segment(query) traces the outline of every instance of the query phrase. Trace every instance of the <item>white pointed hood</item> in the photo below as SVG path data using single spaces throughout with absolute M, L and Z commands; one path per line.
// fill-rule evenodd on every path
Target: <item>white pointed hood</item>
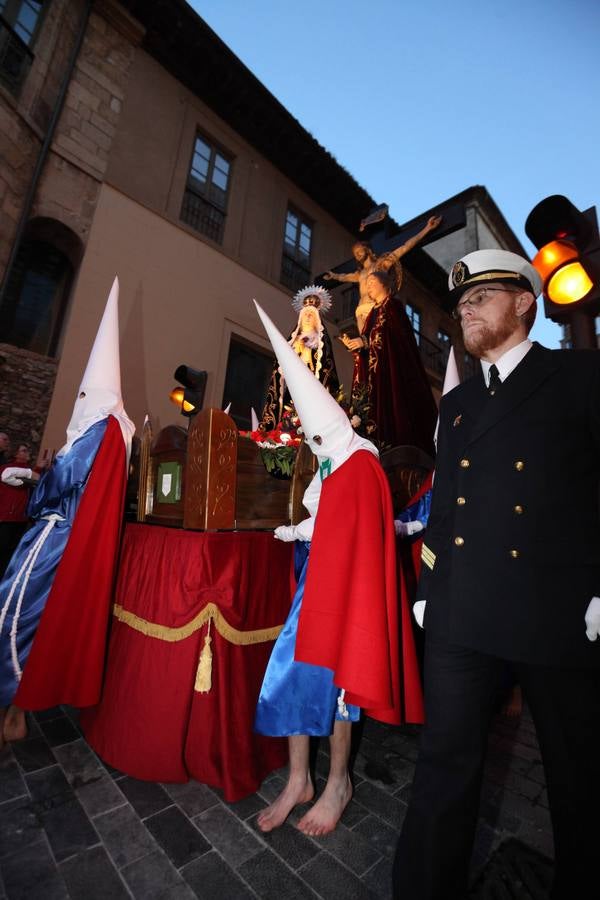
M 456 387 L 460 384 L 460 379 L 453 347 L 451 346 L 448 358 L 444 379 L 442 391 L 442 395 L 444 395 Z
M 125 412 L 121 392 L 118 310 L 119 280 L 115 277 L 78 392 L 70 422 L 67 427 L 67 443 L 58 451 L 61 455 L 67 452 L 75 441 L 92 425 L 112 414 L 119 422 L 129 459 L 132 438 L 136 428 Z
M 356 434 L 345 412 L 289 345 L 287 341 L 258 303 L 254 300 L 257 310 L 274 350 L 301 423 L 306 442 L 314 454 L 321 459 L 332 459 L 332 468 L 336 468 L 357 450 L 365 449 L 377 456 L 378 452 L 372 443 Z
M 460 384 L 460 379 L 453 347 L 451 346 L 447 362 L 442 391 L 442 397 Z M 439 428 L 439 414 L 438 416 L 434 436 L 434 443 L 437 449 L 437 440 Z

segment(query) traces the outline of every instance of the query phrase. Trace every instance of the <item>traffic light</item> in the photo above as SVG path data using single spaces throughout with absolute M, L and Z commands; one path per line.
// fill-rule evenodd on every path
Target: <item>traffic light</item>
M 207 379 L 207 371 L 198 371 L 185 365 L 181 365 L 175 370 L 174 377 L 183 387 L 174 387 L 169 396 L 172 402 L 179 407 L 182 415 L 191 418 L 201 410 L 203 402 Z
M 530 212 L 525 224 L 525 232 L 539 250 L 532 263 L 542 277 L 546 316 L 562 324 L 568 322 L 574 309 L 583 309 L 591 315 L 600 311 L 600 241 L 595 206 L 583 213 L 562 195 L 553 195 L 544 199 Z

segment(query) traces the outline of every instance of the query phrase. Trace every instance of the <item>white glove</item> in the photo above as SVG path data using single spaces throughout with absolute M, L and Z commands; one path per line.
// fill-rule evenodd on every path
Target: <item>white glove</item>
M 32 480 L 32 470 L 28 468 L 12 467 L 7 467 L 2 472 L 1 478 L 3 482 L 9 485 L 17 487 L 23 485 L 23 479 Z
M 423 624 L 424 616 L 426 601 L 423 600 L 415 602 L 413 606 L 413 613 L 419 627 L 423 629 Z
M 309 517 L 295 526 L 291 525 L 289 526 L 283 525 L 276 528 L 274 532 L 275 538 L 286 542 L 297 540 L 311 541 L 314 528 L 314 517 Z
M 587 638 L 591 641 L 595 641 L 600 633 L 600 597 L 595 596 L 591 600 L 585 613 L 586 633 Z
M 418 533 L 424 529 L 423 523 L 419 520 L 404 522 L 400 520 L 394 520 L 395 531 L 396 535 L 404 537 L 411 536 Z

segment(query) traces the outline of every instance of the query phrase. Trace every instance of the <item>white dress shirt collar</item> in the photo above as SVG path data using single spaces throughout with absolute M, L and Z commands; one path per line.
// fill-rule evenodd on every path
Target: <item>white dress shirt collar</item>
M 509 350 L 498 359 L 495 364 L 498 370 L 500 381 L 503 382 L 519 364 L 531 348 L 532 342 L 529 338 Z M 490 376 L 489 371 L 492 363 L 485 360 L 480 360 L 486 386 L 489 387 Z

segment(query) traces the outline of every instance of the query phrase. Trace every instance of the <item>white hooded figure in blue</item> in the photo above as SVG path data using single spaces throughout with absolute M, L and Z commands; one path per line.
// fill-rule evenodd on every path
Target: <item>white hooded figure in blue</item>
M 126 472 L 135 427 L 125 412 L 121 395 L 118 316 L 118 280 L 115 278 L 79 390 L 67 431 L 67 441 L 58 453 L 52 466 L 40 477 L 29 502 L 28 514 L 33 523 L 21 540 L 0 583 L 0 742 L 22 738 L 27 733 L 23 708 L 12 705 L 60 562 L 70 537 L 72 526 L 98 451 L 107 431 L 110 416 L 114 417 L 120 428 L 124 445 Z M 2 479 L 13 486 L 38 477 L 30 470 L 11 467 L 2 472 Z M 57 647 L 54 651 L 59 657 L 64 648 Z

